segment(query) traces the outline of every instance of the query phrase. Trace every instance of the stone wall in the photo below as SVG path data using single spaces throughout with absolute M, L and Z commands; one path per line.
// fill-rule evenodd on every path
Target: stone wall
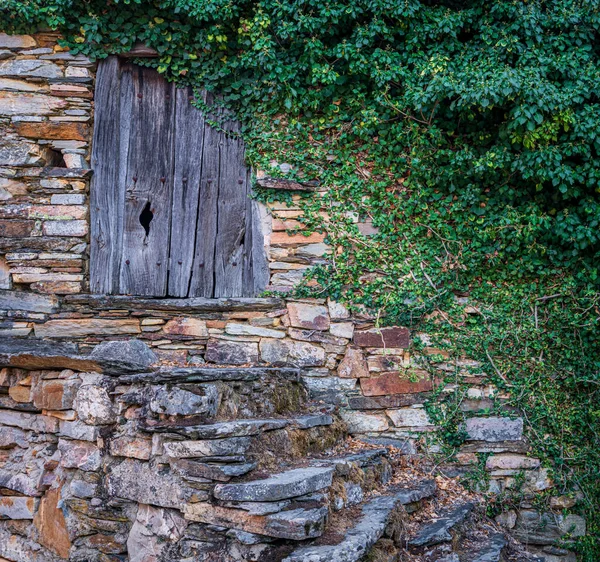
M 479 452 L 488 454 L 484 467 L 489 491 L 500 494 L 512 491 L 522 494 L 520 509 L 501 514 L 499 521 L 554 561 L 570 559 L 568 552 L 546 546 L 567 530 L 581 535 L 585 523 L 578 516 L 541 516 L 533 507 L 533 495 L 554 488 L 547 470 L 530 454 L 521 419 L 516 412 L 487 416 L 496 391 L 474 361 L 451 362 L 441 351 L 426 346 L 423 354 L 437 357 L 438 378 L 422 368 L 423 358 L 411 355 L 411 333 L 404 327 L 375 329 L 372 317 L 353 316 L 339 303 L 316 299 L 148 299 L 88 295 L 89 153 L 93 113 L 93 63 L 59 48 L 56 35 L 0 36 L 0 339 L 0 426 L 0 517 L 10 521 L 0 526 L 0 555 L 12 561 L 65 559 L 70 550 L 72 560 L 119 560 L 129 541 L 143 541 L 145 536 L 167 543 L 187 525 L 180 512 L 207 498 L 206 474 L 181 480 L 181 457 L 165 455 L 165 444 L 175 451 L 178 438 L 151 431 L 146 422 L 163 422 L 171 416 L 248 417 L 301 414 L 304 400 L 326 412 L 337 412 L 348 433 L 373 446 L 393 447 L 407 455 L 439 452 L 435 428 L 423 407 L 436 383 L 447 371 L 457 372 L 470 389 L 459 407 L 471 415 L 464 428 L 467 438 L 453 464 L 441 466 L 448 475 L 462 475 L 480 466 Z M 323 235 L 288 234 L 300 212 L 299 207 L 274 203 L 262 209 L 265 246 L 272 274 L 270 288 L 284 294 L 300 281 L 305 269 L 322 260 L 327 251 Z M 277 427 L 279 444 L 291 457 L 302 457 L 310 440 L 331 445 L 335 429 L 319 430 L 309 439 L 299 437 L 296 417 L 288 428 Z M 250 461 L 267 465 L 274 453 L 261 449 L 256 438 Z M 128 357 L 106 356 L 107 341 L 125 344 Z M 141 475 L 158 499 L 125 479 L 129 473 Z M 572 507 L 574 500 L 554 494 L 551 505 L 558 510 Z M 146 467 L 164 465 L 176 475 L 161 479 Z M 233 372 L 242 373 L 237 380 L 221 380 Z M 147 347 L 127 344 L 131 339 L 145 343 Z M 122 478 L 109 476 L 123 466 Z M 30 544 L 42 545 L 38 555 Z

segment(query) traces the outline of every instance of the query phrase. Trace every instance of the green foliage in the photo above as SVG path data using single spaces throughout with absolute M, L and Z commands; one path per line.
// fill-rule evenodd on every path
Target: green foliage
M 270 170 L 270 161 L 288 162 L 308 178 L 318 178 L 329 190 L 327 196 L 302 199 L 307 227 L 324 229 L 334 249 L 330 263 L 312 271 L 319 293 L 374 310 L 383 323 L 403 323 L 431 334 L 453 356 L 475 358 L 509 399 L 507 404 L 523 410 L 534 451 L 553 467 L 559 490 L 581 489 L 591 533 L 578 545 L 586 561 L 597 560 L 600 552 L 600 367 L 598 270 L 600 262 L 600 4 L 593 0 L 449 0 L 263 1 L 134 0 L 6 0 L 0 6 L 1 27 L 18 32 L 38 24 L 61 29 L 68 47 L 97 58 L 129 49 L 138 40 L 157 49 L 160 58 L 139 62 L 155 66 L 167 78 L 221 92 L 225 105 L 234 106 L 243 122 L 249 160 L 257 168 Z M 455 396 L 440 395 L 429 411 L 444 420 L 448 443 L 458 445 L 463 412 L 456 406 L 463 390 L 460 385 Z M 362 236 L 354 220 L 369 221 L 379 230 L 374 236 Z M 465 314 L 465 297 L 477 312 Z M 323 206 L 329 217 L 325 222 L 318 211 Z

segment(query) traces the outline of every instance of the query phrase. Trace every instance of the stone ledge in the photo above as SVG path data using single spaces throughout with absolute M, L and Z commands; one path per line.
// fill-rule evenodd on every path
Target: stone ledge
M 65 306 L 73 305 L 78 306 L 84 305 L 96 310 L 155 310 L 181 312 L 218 312 L 241 311 L 265 311 L 285 308 L 285 302 L 278 298 L 218 298 L 212 299 L 199 297 L 189 298 L 143 298 L 126 295 L 99 295 L 88 294 L 84 295 L 71 295 L 64 297 L 63 302 Z

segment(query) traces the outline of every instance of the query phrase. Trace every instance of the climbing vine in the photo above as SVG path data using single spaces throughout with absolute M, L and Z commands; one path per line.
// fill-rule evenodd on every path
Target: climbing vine
M 403 323 L 433 336 L 437 346 L 454 358 L 468 357 L 496 384 L 506 406 L 523 411 L 529 439 L 552 472 L 560 492 L 578 495 L 590 532 L 577 546 L 585 561 L 597 560 L 600 549 L 600 347 L 599 328 L 600 200 L 600 4 L 595 0 L 449 0 L 263 1 L 233 0 L 4 0 L 0 5 L 0 29 L 19 33 L 41 26 L 59 29 L 71 51 L 98 58 L 128 50 L 139 41 L 157 49 L 159 58 L 138 62 L 154 66 L 169 79 L 219 92 L 243 121 L 249 159 L 255 168 L 282 175 L 273 162 L 290 164 L 286 178 L 319 179 L 327 194 L 302 198 L 304 231 L 322 230 L 333 248 L 329 263 L 313 270 L 301 294 L 327 295 L 373 312 L 382 323 Z M 460 383 L 454 395 L 442 394 L 428 406 L 451 446 L 460 443 L 461 409 L 456 407 L 462 392 Z M 370 235 L 362 233 L 357 223 L 370 224 Z

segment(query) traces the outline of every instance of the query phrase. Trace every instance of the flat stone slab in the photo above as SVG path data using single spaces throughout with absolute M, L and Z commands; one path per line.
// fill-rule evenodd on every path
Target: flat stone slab
M 507 541 L 505 537 L 502 533 L 498 533 L 491 536 L 489 539 L 473 556 L 468 558 L 469 562 L 500 562 L 501 560 L 502 552 L 507 544 Z
M 262 501 L 266 502 L 277 501 L 311 493 L 322 489 L 331 486 L 334 470 L 330 467 L 309 467 L 296 469 L 277 474 L 265 479 L 240 483 L 216 485 L 213 493 L 215 497 L 222 500 L 250 502 Z
M 184 435 L 193 439 L 216 439 L 234 437 L 240 437 L 257 435 L 266 431 L 284 428 L 290 424 L 290 420 L 284 419 L 248 419 L 246 420 L 235 420 L 206 425 L 175 426 L 173 425 L 157 425 L 145 426 L 143 429 L 150 432 L 166 432 Z
M 147 370 L 154 363 L 158 361 L 158 357 L 154 353 L 145 343 L 139 340 L 133 339 L 125 341 L 107 341 L 99 344 L 91 351 L 90 358 L 102 362 L 111 363 L 115 369 L 120 368 L 125 372 Z
M 520 440 L 523 436 L 523 418 L 512 419 L 504 417 L 485 417 L 477 418 L 468 418 L 464 424 L 464 428 L 468 436 L 468 440 L 472 440 L 490 442 L 515 441 Z
M 426 525 L 419 530 L 415 537 L 409 540 L 408 544 L 415 547 L 424 546 L 429 546 L 452 540 L 452 535 L 448 532 L 451 528 L 465 520 L 475 505 L 470 502 L 457 506 L 449 512 L 445 516 L 432 523 Z
M 266 368 L 259 367 L 237 368 L 199 367 L 165 369 L 156 371 L 123 376 L 120 380 L 124 383 L 159 383 L 172 381 L 183 382 L 241 381 L 254 381 L 266 376 L 277 376 L 291 380 L 299 380 L 301 370 L 294 368 Z
M 165 452 L 170 458 L 183 458 L 222 457 L 235 456 L 244 455 L 250 445 L 250 439 L 247 437 L 234 437 L 230 438 L 171 442 L 163 445 Z
M 322 426 L 327 426 L 333 424 L 333 417 L 328 414 L 306 414 L 308 415 L 299 416 L 292 419 L 291 422 L 297 427 L 301 429 L 308 429 L 313 427 Z
M 129 361 L 125 356 L 119 357 L 101 351 L 107 347 L 102 348 L 97 354 L 85 355 L 79 353 L 77 345 L 68 343 L 58 343 L 41 339 L 5 338 L 0 341 L 0 367 L 14 367 L 28 369 L 70 369 L 82 372 L 98 372 L 110 375 L 117 375 L 139 371 L 140 367 L 139 359 L 131 355 Z M 105 342 L 109 344 L 116 343 L 125 344 L 129 342 Z M 148 364 L 143 370 L 149 370 Z M 151 356 L 145 354 L 146 360 Z M 144 345 L 141 341 L 137 343 Z
M 129 310 L 158 310 L 200 313 L 232 311 L 266 311 L 285 308 L 285 304 L 282 299 L 274 298 L 220 298 L 212 299 L 199 297 L 175 299 L 146 298 L 124 295 L 113 295 L 109 296 L 99 295 L 69 295 L 64 298 L 64 304 L 77 306 L 86 305 L 93 309 L 106 310 L 122 309 Z
M 208 503 L 193 503 L 185 506 L 183 510 L 186 519 L 260 535 L 293 540 L 304 540 L 318 537 L 323 533 L 328 511 L 326 507 L 322 507 L 307 509 L 298 509 L 274 513 L 267 515 L 253 515 L 244 510 L 213 505 Z
M 432 495 L 436 488 L 434 481 L 426 481 L 414 488 L 395 490 L 391 494 L 377 497 L 369 501 L 363 506 L 360 518 L 355 526 L 348 530 L 342 541 L 334 545 L 322 545 L 299 548 L 281 562 L 357 562 L 363 559 L 370 549 L 383 534 L 387 525 L 390 515 L 397 505 L 411 503 Z
M 5 338 L 0 343 L 0 367 L 13 367 L 29 369 L 72 369 L 82 371 L 91 371 L 102 372 L 102 366 L 95 360 L 79 354 L 77 346 L 70 344 L 48 342 L 43 340 L 14 338 Z
M 241 476 L 251 471 L 256 467 L 256 463 L 235 463 L 227 464 L 207 463 L 186 459 L 178 459 L 171 462 L 171 466 L 176 473 L 180 475 L 185 479 L 196 479 L 200 478 L 212 480 L 220 482 L 227 482 L 233 477 Z

